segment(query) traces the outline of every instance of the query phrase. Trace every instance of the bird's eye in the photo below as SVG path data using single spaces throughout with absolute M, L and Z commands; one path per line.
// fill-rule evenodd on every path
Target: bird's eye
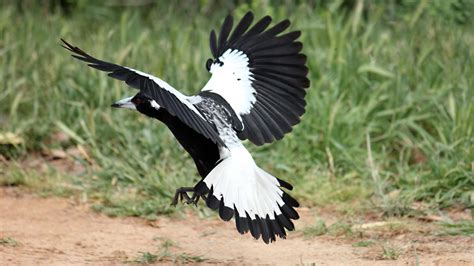
M 131 101 L 132 101 L 132 104 L 133 102 L 136 106 L 141 104 L 145 101 L 143 99 L 138 97 L 134 97 Z
M 211 66 L 213 62 L 213 60 L 212 59 L 208 59 L 206 63 L 206 68 L 209 72 L 211 67 Z

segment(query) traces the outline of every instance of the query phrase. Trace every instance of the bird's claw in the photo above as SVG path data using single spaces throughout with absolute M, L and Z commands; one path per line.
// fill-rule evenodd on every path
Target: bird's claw
M 186 204 L 193 204 L 196 206 L 201 196 L 194 192 L 194 188 L 192 187 L 183 187 L 177 189 L 172 202 L 171 203 L 172 206 L 176 206 L 178 202 L 183 202 Z M 190 197 L 187 192 L 193 192 L 192 196 Z

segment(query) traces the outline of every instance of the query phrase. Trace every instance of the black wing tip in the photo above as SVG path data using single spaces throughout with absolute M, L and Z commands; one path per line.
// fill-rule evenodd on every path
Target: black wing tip
M 223 49 L 224 49 L 228 38 L 233 26 L 233 18 L 231 14 L 227 15 L 221 27 L 217 44 L 217 54 L 219 55 L 223 53 L 224 52 Z
M 269 15 L 265 15 L 267 16 L 262 17 L 261 22 L 263 20 L 267 20 L 272 21 L 272 17 Z
M 225 18 L 223 23 L 222 26 L 223 26 L 229 23 L 233 22 L 233 18 L 232 14 L 229 13 Z
M 78 47 L 73 45 L 62 38 L 60 38 L 62 44 L 60 44 L 62 47 L 73 53 L 71 56 L 82 61 L 83 61 L 94 64 L 94 65 L 98 63 L 100 61 L 88 54 Z M 89 65 L 89 66 L 94 67 L 94 66 Z
M 254 13 L 251 11 L 247 11 L 244 16 L 243 16 L 241 20 L 245 20 L 249 21 L 247 20 L 253 21 L 254 17 Z
M 66 39 L 60 38 L 61 44 L 60 42 L 61 47 L 62 47 L 72 52 L 74 52 L 74 49 L 78 47 L 75 47 L 65 40 Z
M 66 41 L 65 39 L 61 38 L 60 39 L 62 43 L 63 44 L 60 44 L 62 47 L 76 54 L 83 56 L 85 55 L 85 52 L 83 51 L 79 48 Z
M 217 37 L 214 29 L 210 33 L 210 49 L 212 54 L 214 58 L 217 58 L 218 56 Z
M 71 46 L 64 38 L 60 38 L 60 41 L 63 43 L 60 45 L 64 45 L 62 44 L 69 46 Z
M 285 29 L 289 27 L 291 25 L 291 21 L 289 19 L 285 19 L 280 22 L 283 28 L 283 25 Z

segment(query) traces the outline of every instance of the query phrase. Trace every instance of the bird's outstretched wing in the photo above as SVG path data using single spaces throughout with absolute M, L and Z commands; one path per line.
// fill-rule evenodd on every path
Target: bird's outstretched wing
M 108 72 L 109 76 L 126 82 L 130 86 L 141 91 L 141 92 L 157 102 L 161 107 L 165 108 L 168 112 L 177 117 L 186 124 L 207 138 L 220 145 L 225 145 L 212 125 L 207 122 L 199 111 L 190 101 L 191 97 L 184 95 L 159 78 L 153 76 L 134 69 L 96 59 L 77 47 L 73 46 L 61 38 L 63 43 L 63 47 L 72 52 L 72 56 L 77 59 L 84 61 L 91 67 L 103 71 Z
M 291 25 L 287 19 L 268 29 L 272 19 L 268 15 L 251 26 L 253 19 L 253 14 L 249 11 L 232 31 L 233 20 L 230 15 L 225 19 L 217 39 L 215 31 L 211 31 L 210 40 L 211 51 L 214 58 L 207 61 L 206 66 L 212 74 L 211 78 L 202 90 L 212 92 L 220 95 L 227 101 L 237 115 L 244 128 L 238 134 L 240 139 L 248 139 L 258 146 L 283 138 L 284 135 L 292 130 L 292 126 L 300 122 L 300 117 L 305 111 L 305 89 L 309 87 L 308 72 L 306 65 L 306 56 L 301 53 L 302 43 L 295 41 L 301 34 L 297 31 L 281 34 Z

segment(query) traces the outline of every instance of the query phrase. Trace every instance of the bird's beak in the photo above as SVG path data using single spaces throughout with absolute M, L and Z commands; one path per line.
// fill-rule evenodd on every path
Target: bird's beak
M 134 96 L 126 98 L 125 98 L 116 102 L 111 105 L 111 107 L 120 108 L 124 108 L 136 110 L 136 108 L 135 104 L 131 101 L 133 97 Z

